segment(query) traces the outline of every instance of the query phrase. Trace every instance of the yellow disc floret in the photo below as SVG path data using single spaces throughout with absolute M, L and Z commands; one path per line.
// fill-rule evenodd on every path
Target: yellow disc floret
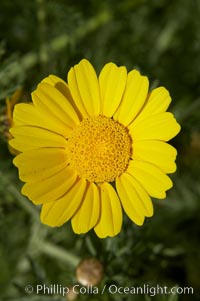
M 71 167 L 76 171 L 79 176 L 88 180 L 88 181 L 100 183 L 105 181 L 110 182 L 114 181 L 116 177 L 122 174 L 125 170 L 129 161 L 131 153 L 131 139 L 126 128 L 115 120 L 101 115 L 85 118 L 73 131 L 67 142 L 67 150 Z

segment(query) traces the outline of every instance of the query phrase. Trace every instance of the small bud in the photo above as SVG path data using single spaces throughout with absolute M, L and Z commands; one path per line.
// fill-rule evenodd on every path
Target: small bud
M 66 299 L 69 301 L 72 301 L 76 299 L 77 297 L 77 293 L 74 292 L 73 287 L 69 287 L 69 291 L 66 295 Z
M 85 286 L 90 285 L 94 286 L 95 285 L 96 285 L 102 280 L 103 276 L 103 265 L 98 260 L 94 258 L 89 258 L 91 259 L 86 259 L 82 261 L 81 261 L 76 270 L 76 277 L 79 283 L 80 283 Z

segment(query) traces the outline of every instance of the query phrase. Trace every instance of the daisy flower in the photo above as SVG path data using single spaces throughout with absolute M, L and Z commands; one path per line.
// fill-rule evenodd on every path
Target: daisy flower
M 162 199 L 166 198 L 166 191 L 172 187 L 172 181 L 166 174 L 175 172 L 176 168 L 175 160 L 177 152 L 174 147 L 166 143 L 180 131 L 180 127 L 172 114 L 166 111 L 171 101 L 170 95 L 164 87 L 159 87 L 148 93 L 149 82 L 147 77 L 141 75 L 137 70 L 133 70 L 128 73 L 125 67 L 119 67 L 112 63 L 105 64 L 98 78 L 93 67 L 88 60 L 83 59 L 80 63 L 71 68 L 68 74 L 67 83 L 58 77 L 51 75 L 47 77 L 40 83 L 32 94 L 32 103 L 16 104 L 14 112 L 14 125 L 10 132 L 14 138 L 10 142 L 11 146 L 21 152 L 14 160 L 14 164 L 18 167 L 20 179 L 25 183 L 22 189 L 22 194 L 26 195 L 35 205 L 42 204 L 41 219 L 43 223 L 53 227 L 62 225 L 70 219 L 74 232 L 79 234 L 88 232 L 92 227 L 99 238 L 116 235 L 121 231 L 123 210 L 136 225 L 143 225 L 145 217 L 153 216 L 153 209 L 151 197 Z

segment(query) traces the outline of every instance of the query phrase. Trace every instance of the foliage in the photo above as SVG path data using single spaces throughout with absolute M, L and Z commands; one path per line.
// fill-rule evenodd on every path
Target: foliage
M 199 175 L 200 159 L 200 114 L 200 2 L 196 0 L 162 0 L 158 1 L 136 0 L 97 0 L 34 0 L 2 0 L 0 6 L 0 121 L 0 246 L 0 284 L 1 300 L 13 301 L 66 300 L 61 296 L 28 294 L 24 291 L 25 285 L 31 285 L 35 288 L 37 284 L 60 284 L 68 287 L 76 284 L 75 269 L 79 261 L 88 257 L 96 257 L 104 264 L 105 276 L 99 285 L 100 289 L 111 284 L 124 287 L 142 286 L 144 284 L 166 286 L 194 287 L 194 295 L 158 295 L 154 297 L 149 295 L 134 295 L 134 300 L 142 301 L 161 300 L 165 301 L 200 300 L 200 256 L 199 225 L 200 197 Z M 162 85 L 168 88 L 173 99 L 171 108 L 181 125 L 183 130 L 172 142 L 178 150 L 178 170 L 173 177 L 174 187 L 168 194 L 166 201 L 154 201 L 155 213 L 153 218 L 147 219 L 143 227 L 136 227 L 125 217 L 122 232 L 117 237 L 100 240 L 92 232 L 86 235 L 77 236 L 73 233 L 69 224 L 59 228 L 50 228 L 41 224 L 39 220 L 39 209 L 20 194 L 21 184 L 18 179 L 17 171 L 12 164 L 12 156 L 8 150 L 5 135 L 7 125 L 5 119 L 5 99 L 13 94 L 18 87 L 23 89 L 22 101 L 29 101 L 31 92 L 42 78 L 50 74 L 55 74 L 65 79 L 68 69 L 84 57 L 88 58 L 98 71 L 108 60 L 126 66 L 129 70 L 135 67 L 150 78 L 152 87 Z M 80 295 L 76 300 L 133 300 L 133 295 L 106 294 Z

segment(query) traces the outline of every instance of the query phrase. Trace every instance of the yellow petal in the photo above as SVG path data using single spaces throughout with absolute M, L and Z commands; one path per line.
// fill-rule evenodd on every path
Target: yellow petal
M 152 164 L 146 162 L 134 160 L 131 160 L 129 164 L 128 168 L 126 172 L 135 178 L 144 188 L 150 196 L 160 199 L 165 199 L 166 195 L 165 191 L 169 189 L 173 186 L 171 179 L 158 168 Z
M 9 144 L 14 148 L 22 152 L 24 151 L 45 147 L 58 147 L 65 148 L 66 146 L 66 139 L 62 136 L 51 131 L 42 128 L 29 126 L 19 126 L 15 127 L 12 127 L 10 131 L 13 137 L 17 137 L 14 139 L 10 140 Z
M 135 120 L 134 119 L 134 124 L 135 124 L 148 117 L 149 116 L 165 112 L 169 106 L 169 105 L 171 102 L 171 98 L 168 91 L 163 87 L 159 87 L 155 89 L 149 94 L 147 101 L 141 111 L 137 116 Z
M 126 173 L 125 173 L 120 176 L 120 177 L 116 179 L 116 187 L 123 207 L 126 213 L 132 221 L 136 223 L 138 225 L 142 225 L 144 221 L 144 217 L 147 216 L 149 217 L 153 215 L 153 208 L 151 200 L 149 196 L 142 186 L 130 175 Z
M 109 184 L 105 182 L 105 183 L 99 185 L 100 190 L 101 210 L 99 222 L 97 224 L 94 229 L 98 237 L 103 238 L 107 237 L 108 236 L 114 236 L 118 234 L 120 232 L 122 223 L 122 211 L 119 199 L 113 187 Z
M 32 103 L 28 104 L 22 103 L 24 104 L 19 104 L 15 105 L 13 116 L 14 116 L 14 125 L 17 126 L 26 125 L 40 127 L 58 133 L 63 136 L 66 137 L 71 133 L 71 129 L 63 123 L 60 119 L 53 116 L 53 115 L 44 113 L 36 109 L 34 105 Z
M 29 198 L 32 202 L 36 204 L 40 204 L 57 200 L 59 198 L 65 194 L 73 185 L 75 182 L 77 178 L 77 176 L 72 169 L 68 166 L 63 169 L 57 173 L 52 176 L 40 181 L 30 183 L 26 183 L 23 187 L 21 192 Z
M 80 207 L 73 217 L 72 220 L 72 227 L 74 232 L 78 234 L 85 233 L 87 232 L 95 226 L 99 218 L 100 210 L 100 205 L 99 192 L 97 187 L 96 184 L 92 183 L 88 183 L 87 191 L 86 192 L 82 203 Z
M 90 63 L 90 62 L 85 59 L 82 59 L 79 64 L 74 66 L 74 71 L 75 73 L 72 78 L 70 78 L 72 75 L 72 71 L 69 78 L 70 79 L 71 79 L 73 83 L 72 84 L 69 80 L 69 84 L 70 90 L 73 96 L 75 98 L 74 91 L 78 86 L 78 89 L 82 102 L 82 105 L 83 103 L 86 110 L 86 111 L 90 116 L 97 115 L 100 113 L 100 107 L 101 103 L 100 100 L 99 85 L 96 73 L 93 67 Z M 76 87 L 74 86 L 75 82 L 74 76 L 75 76 L 77 85 Z M 76 102 L 76 99 L 74 98 L 74 101 Z
M 113 63 L 109 63 L 104 66 L 104 67 L 101 72 L 99 78 L 99 82 L 100 90 L 102 105 L 102 113 L 103 115 L 111 118 L 119 106 L 120 102 L 121 102 L 125 87 L 127 78 L 127 72 L 125 67 L 118 67 L 114 64 Z
M 177 135 L 180 130 L 180 126 L 176 121 L 172 113 L 167 112 L 154 115 L 150 116 L 140 122 L 135 124 L 134 121 L 129 128 L 133 141 L 144 140 L 152 140 L 150 139 L 158 140 L 167 141 L 171 139 L 175 136 Z
M 128 73 L 127 82 L 126 88 L 124 94 L 122 101 L 114 117 L 117 120 L 125 126 L 129 125 L 133 120 L 139 112 L 144 104 L 147 96 L 148 90 L 149 85 L 148 78 L 144 76 L 141 76 L 139 72 L 136 70 L 132 70 L 132 71 Z
M 22 153 L 17 156 L 13 161 L 14 165 L 19 168 L 19 176 L 22 181 L 26 181 L 33 182 L 47 178 L 53 175 L 64 168 L 68 163 L 67 155 L 64 149 L 58 148 L 40 148 L 42 149 L 33 150 Z
M 82 116 L 81 117 L 81 119 L 88 118 L 89 116 L 88 112 L 87 111 L 84 103 L 82 99 L 79 91 L 78 86 L 76 75 L 74 68 L 73 66 L 68 73 L 68 85 L 75 104 L 78 109 L 79 113 L 78 115 Z
M 135 159 L 152 163 L 160 168 L 163 172 L 168 173 L 172 173 L 176 171 L 176 165 L 174 161 L 175 161 L 177 153 L 176 149 L 170 145 L 166 143 L 161 141 L 151 140 L 142 140 L 140 141 L 135 141 L 133 144 L 133 151 L 132 158 Z
M 59 92 L 63 94 L 63 95 L 70 103 L 73 107 L 73 108 L 79 117 L 80 121 L 82 119 L 81 115 L 73 99 L 69 88 L 66 82 L 60 78 L 54 75 L 49 75 L 49 76 L 43 79 L 42 82 L 42 83 L 46 83 L 56 88 Z
M 61 93 L 62 93 L 65 98 L 71 102 L 72 101 L 72 97 L 68 86 L 66 82 L 60 78 L 54 75 L 49 75 L 48 77 L 44 78 L 41 82 L 41 83 L 45 83 L 50 85 L 54 87 Z
M 79 179 L 75 184 L 64 196 L 57 200 L 43 204 L 41 214 L 41 219 L 42 223 L 46 224 L 53 227 L 60 226 L 62 225 L 69 220 L 79 207 L 83 199 L 84 194 L 86 187 L 86 181 L 83 179 Z
M 79 125 L 79 120 L 77 115 L 69 101 L 64 97 L 62 93 L 61 93 L 54 87 L 46 83 L 40 83 L 37 88 L 32 94 L 32 96 L 33 102 L 38 110 L 43 113 L 44 119 L 48 114 L 51 117 L 59 119 L 63 124 L 64 125 L 70 129 L 73 129 L 78 123 Z

